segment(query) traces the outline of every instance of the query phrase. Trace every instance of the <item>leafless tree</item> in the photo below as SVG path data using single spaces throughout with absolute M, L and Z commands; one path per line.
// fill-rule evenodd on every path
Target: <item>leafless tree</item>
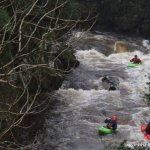
M 0 149 L 16 149 L 21 147 L 25 149 L 29 149 L 30 145 L 25 146 L 19 143 L 14 132 L 13 132 L 17 127 L 22 128 L 30 128 L 30 126 L 28 127 L 23 126 L 22 122 L 27 115 L 40 113 L 45 109 L 47 105 L 47 101 L 39 101 L 38 98 L 41 92 L 41 86 L 43 79 L 43 71 L 50 72 L 54 75 L 58 75 L 61 70 L 59 67 L 56 67 L 56 62 L 61 54 L 69 48 L 63 40 L 67 35 L 78 23 L 88 21 L 90 16 L 82 20 L 80 17 L 77 21 L 72 19 L 72 12 L 67 12 L 67 8 L 68 0 L 56 0 L 52 1 L 48 0 L 2 0 L 0 3 L 0 90 L 0 117 L 1 121 L 0 136 Z M 36 82 L 36 86 L 31 87 Z M 63 44 L 64 47 L 60 50 L 60 46 L 61 48 Z M 59 50 L 59 54 L 57 53 Z

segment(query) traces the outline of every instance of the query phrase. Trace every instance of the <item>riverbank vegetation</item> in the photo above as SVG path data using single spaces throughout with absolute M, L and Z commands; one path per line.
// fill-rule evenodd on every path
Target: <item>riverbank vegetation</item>
M 94 30 L 119 33 L 127 35 L 140 36 L 142 36 L 148 38 L 150 37 L 150 10 L 149 12 L 150 5 L 150 1 L 144 0 L 132 0 L 128 1 L 124 0 L 114 0 L 116 1 L 108 0 L 70 0 L 77 3 L 76 6 L 80 6 L 83 8 L 87 7 L 86 8 L 82 14 L 82 15 L 86 16 L 89 12 L 85 12 L 90 8 L 91 8 L 91 14 L 98 14 L 97 22 L 93 28 L 93 30 Z

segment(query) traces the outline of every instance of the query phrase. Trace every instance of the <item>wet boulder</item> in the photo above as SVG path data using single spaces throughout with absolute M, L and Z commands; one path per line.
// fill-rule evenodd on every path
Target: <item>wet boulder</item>
M 129 43 L 121 41 L 117 41 L 116 43 L 115 41 L 114 48 L 114 52 L 117 53 L 128 52 L 129 51 L 131 46 L 130 47 Z
M 110 91 L 113 90 L 117 90 L 119 87 L 119 78 L 115 76 L 104 76 L 104 78 L 103 76 L 101 80 L 102 82 L 102 88 Z
M 118 89 L 114 86 L 112 84 L 109 88 L 109 91 L 114 91 Z

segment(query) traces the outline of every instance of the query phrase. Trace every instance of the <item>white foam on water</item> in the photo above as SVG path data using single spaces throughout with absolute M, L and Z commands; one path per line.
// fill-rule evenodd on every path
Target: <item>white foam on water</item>
M 142 42 L 143 46 L 144 46 L 148 49 L 150 49 L 150 45 L 149 40 L 143 40 Z
M 98 128 L 100 122 L 102 123 L 104 118 L 108 115 L 110 115 L 113 113 L 120 113 L 121 117 L 126 116 L 130 116 L 130 117 L 134 123 L 134 125 L 120 123 L 118 126 L 118 130 L 122 136 L 110 137 L 113 140 L 122 140 L 127 139 L 131 143 L 145 142 L 146 140 L 140 130 L 141 123 L 145 123 L 149 116 L 144 114 L 149 112 L 149 108 L 143 99 L 144 93 L 150 92 L 149 91 L 148 85 L 145 83 L 149 82 L 150 70 L 150 54 L 144 54 L 139 51 L 112 54 L 108 56 L 108 57 L 94 49 L 87 50 L 80 50 L 76 52 L 76 57 L 80 62 L 80 66 L 73 71 L 78 72 L 76 77 L 77 81 L 79 81 L 84 85 L 91 84 L 98 88 L 86 90 L 81 88 L 76 89 L 72 88 L 64 89 L 63 86 L 55 94 L 60 96 L 56 98 L 65 103 L 65 106 L 61 109 L 58 105 L 57 113 L 75 113 L 76 125 L 71 124 L 69 130 L 71 135 L 71 129 L 73 128 L 74 132 L 76 132 L 76 138 L 80 139 L 85 133 L 85 139 L 87 135 L 87 139 L 91 137 L 88 134 L 88 132 L 95 134 L 97 133 L 93 132 Z M 101 87 L 101 77 L 100 73 L 103 75 L 105 72 L 112 73 L 118 77 L 120 82 L 118 90 L 114 91 L 110 91 L 106 90 Z M 135 68 L 128 68 L 127 66 L 130 60 L 136 54 L 142 60 L 142 64 Z M 76 128 L 77 125 L 84 126 L 88 127 L 89 131 L 84 131 L 86 132 L 80 135 L 80 130 L 83 131 L 83 128 L 81 129 Z M 86 76 L 86 82 L 82 81 L 81 76 Z M 103 36 L 94 36 L 98 39 L 103 39 Z M 102 115 L 102 110 L 107 111 L 106 115 Z M 74 36 L 80 37 L 82 33 L 79 33 Z M 47 120 L 47 124 L 50 124 L 51 120 Z M 90 138 L 98 138 L 96 135 Z M 125 130 L 128 134 L 123 134 Z M 60 123 L 65 123 L 65 117 L 63 122 Z M 91 130 L 94 126 L 96 129 Z M 96 119 L 93 122 L 92 119 Z M 95 76 L 93 75 L 95 72 Z M 126 105 L 123 103 L 127 103 Z M 94 140 L 97 141 L 97 139 Z
M 108 63 L 112 64 L 117 64 L 121 66 L 123 66 L 123 71 L 127 72 L 129 78 L 125 81 L 121 80 L 120 86 L 125 86 L 130 93 L 130 94 L 125 97 L 131 99 L 135 102 L 140 105 L 145 103 L 143 100 L 144 93 L 148 92 L 148 87 L 146 83 L 150 81 L 148 77 L 150 72 L 150 54 L 144 55 L 142 52 L 138 51 L 122 53 L 115 54 L 111 54 L 111 55 L 107 57 L 93 49 L 89 50 L 83 51 L 78 51 L 77 53 L 77 57 L 80 61 L 80 62 L 84 64 L 90 68 L 93 66 L 93 69 L 98 70 L 100 70 L 100 67 Z M 119 92 L 113 92 L 111 93 L 105 90 L 99 90 L 93 92 L 92 90 L 85 94 L 82 98 L 80 97 L 79 96 L 79 101 L 83 101 L 89 105 L 91 104 L 91 97 L 97 100 L 94 102 L 97 102 L 98 96 L 100 101 L 103 101 L 106 105 L 110 104 L 111 105 L 114 101 L 113 105 L 118 107 L 122 107 L 122 98 Z M 145 108 L 141 108 L 140 109 L 138 113 L 135 113 L 131 114 L 133 119 L 135 123 L 135 127 L 130 126 L 130 136 L 128 138 L 129 142 L 131 138 L 131 140 L 139 141 L 143 140 L 143 135 L 140 130 L 141 121 L 145 121 L 145 116 L 143 116 L 143 111 L 144 113 L 146 108 L 147 112 L 149 109 L 145 104 Z M 136 54 L 141 59 L 143 63 L 137 67 L 135 68 L 127 68 L 127 63 L 128 65 L 129 61 Z M 98 84 L 100 83 L 100 78 L 99 80 L 95 80 L 95 83 Z M 112 101 L 107 102 L 107 99 L 112 99 Z M 103 96 L 103 100 L 99 98 Z M 107 98 L 110 96 L 111 94 L 111 98 Z M 85 92 L 84 90 L 81 92 Z M 107 70 L 107 68 L 104 69 Z

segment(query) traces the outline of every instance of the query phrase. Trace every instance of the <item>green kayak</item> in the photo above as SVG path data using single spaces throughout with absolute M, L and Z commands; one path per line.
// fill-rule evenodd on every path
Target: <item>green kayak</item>
M 130 63 L 126 66 L 129 68 L 134 68 L 139 66 L 140 65 L 142 64 Z
M 110 134 L 114 132 L 112 129 L 107 129 L 109 128 L 102 126 L 104 127 L 100 127 L 98 130 L 100 135 L 101 134 Z

